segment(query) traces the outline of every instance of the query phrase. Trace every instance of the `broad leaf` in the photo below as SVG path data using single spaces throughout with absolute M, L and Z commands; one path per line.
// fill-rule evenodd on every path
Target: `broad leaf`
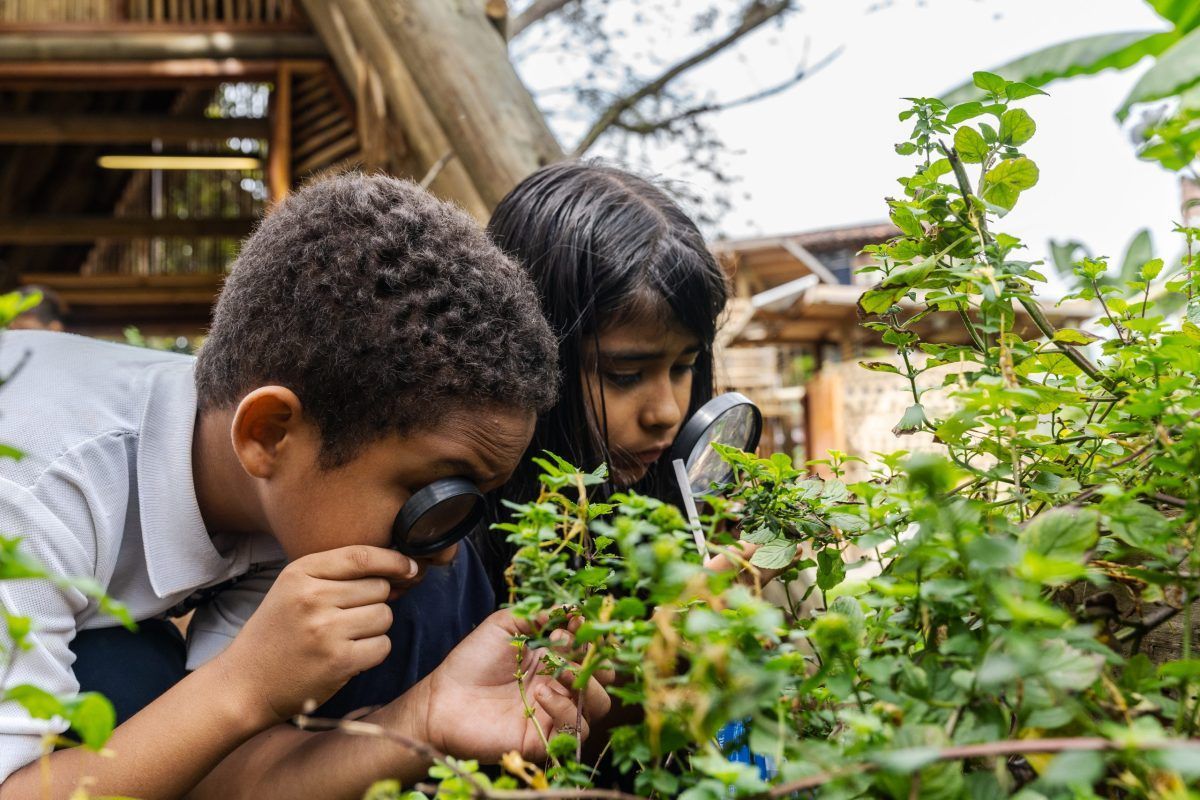
M 1039 170 L 1033 161 L 1023 156 L 1001 162 L 986 173 L 985 180 L 985 187 L 983 191 L 983 200 L 1009 210 L 1014 206 L 1021 192 L 1035 185 L 1039 177 Z
M 954 146 L 962 161 L 969 163 L 981 163 L 988 153 L 989 148 L 983 137 L 975 129 L 965 125 L 957 130 L 954 137 Z
M 1031 116 L 1023 109 L 1018 108 L 1006 110 L 1001 119 L 999 133 L 1000 140 L 1004 145 L 1019 146 L 1029 141 L 1036 131 L 1036 125 Z
M 1044 557 L 1067 559 L 1078 559 L 1097 542 L 1098 530 L 1098 514 L 1092 509 L 1057 508 L 1036 517 L 1021 531 L 1020 541 L 1028 549 Z
M 1154 64 L 1136 83 L 1117 111 L 1118 118 L 1124 120 L 1132 105 L 1177 95 L 1200 82 L 1200 30 L 1193 30 L 1162 53 Z
M 1158 55 L 1180 38 L 1176 32 L 1130 31 L 1125 32 L 1082 37 L 1043 48 L 992 70 L 1005 78 L 1035 86 L 1043 86 L 1052 81 L 1077 75 L 1091 75 L 1106 69 L 1124 69 L 1135 64 L 1144 57 Z M 947 104 L 960 103 L 979 98 L 983 93 L 972 83 L 964 83 L 942 96 Z
M 783 538 L 777 538 L 758 548 L 751 557 L 750 563 L 757 567 L 767 569 L 782 569 L 787 567 L 796 556 L 796 542 Z
M 1190 32 L 1200 24 L 1200 4 L 1192 0 L 1147 0 L 1148 4 L 1162 17 L 1174 24 L 1176 30 L 1182 34 Z

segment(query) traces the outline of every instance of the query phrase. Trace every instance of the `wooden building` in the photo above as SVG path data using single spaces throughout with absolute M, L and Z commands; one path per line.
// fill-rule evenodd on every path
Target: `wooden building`
M 412 177 L 484 219 L 496 201 L 528 172 L 562 154 L 508 60 L 505 43 L 479 4 L 438 0 L 321 0 L 0 0 L 0 289 L 37 282 L 55 289 L 69 306 L 68 325 L 82 332 L 111 334 L 132 323 L 148 332 L 199 333 L 236 247 L 269 205 L 299 182 L 323 171 L 357 166 Z
M 725 387 L 746 393 L 763 409 L 765 421 L 763 450 L 791 453 L 805 459 L 823 458 L 831 448 L 869 457 L 869 449 L 856 453 L 855 441 L 873 441 L 877 450 L 898 418 L 892 406 L 903 400 L 904 382 L 884 373 L 868 373 L 857 366 L 856 360 L 882 345 L 878 335 L 862 326 L 856 301 L 873 278 L 854 274 L 871 259 L 859 253 L 865 245 L 884 242 L 900 232 L 887 222 L 814 231 L 786 236 L 719 242 L 713 247 L 731 279 L 735 293 L 721 335 L 718 374 Z M 1084 301 L 1043 305 L 1043 313 L 1058 326 L 1074 326 L 1096 316 L 1098 309 Z M 917 327 L 925 341 L 965 342 L 966 331 L 941 313 L 928 318 Z M 1030 337 L 1037 335 L 1024 310 L 1017 309 L 1018 332 Z

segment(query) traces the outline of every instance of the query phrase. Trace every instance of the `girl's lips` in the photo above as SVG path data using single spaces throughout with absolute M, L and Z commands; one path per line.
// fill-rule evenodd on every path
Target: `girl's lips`
M 644 464 L 649 465 L 654 463 L 662 456 L 666 449 L 665 447 L 657 447 L 636 453 L 636 458 Z

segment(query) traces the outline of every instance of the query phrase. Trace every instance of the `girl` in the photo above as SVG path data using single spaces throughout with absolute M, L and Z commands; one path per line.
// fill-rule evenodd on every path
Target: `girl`
M 498 204 L 488 228 L 495 242 L 533 276 L 545 315 L 559 341 L 560 397 L 558 404 L 539 419 L 531 445 L 513 478 L 490 498 L 494 520 L 504 518 L 502 499 L 525 504 L 537 497 L 539 468 L 529 459 L 548 450 L 589 471 L 601 463 L 609 464 L 611 490 L 631 489 L 671 501 L 679 500 L 667 453 L 682 423 L 713 395 L 713 346 L 718 319 L 727 301 L 727 281 L 694 223 L 662 190 L 643 178 L 593 162 L 563 162 L 540 169 L 523 181 Z M 511 547 L 495 532 L 481 530 L 474 539 L 498 599 L 503 597 L 503 573 L 512 556 Z

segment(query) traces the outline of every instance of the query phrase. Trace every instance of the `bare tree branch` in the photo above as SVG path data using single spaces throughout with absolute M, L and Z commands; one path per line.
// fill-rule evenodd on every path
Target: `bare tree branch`
M 811 67 L 802 66 L 792 76 L 774 85 L 747 95 L 730 100 L 699 105 L 663 119 L 641 122 L 628 123 L 618 120 L 613 123 L 614 127 L 641 135 L 647 135 L 663 129 L 669 129 L 674 123 L 705 114 L 723 111 L 757 102 L 780 93 L 827 66 L 841 54 L 843 47 L 839 47 Z
M 660 94 L 670 82 L 689 70 L 706 61 L 772 19 L 795 7 L 793 0 L 777 0 L 770 2 L 756 1 L 746 9 L 739 25 L 721 38 L 673 65 L 656 78 L 633 92 L 613 102 L 598 117 L 574 149 L 573 154 L 576 158 L 585 153 L 605 131 L 614 126 L 623 114 L 645 98 Z
M 560 11 L 566 6 L 574 2 L 578 2 L 582 0 L 534 0 L 527 8 L 510 21 L 508 28 L 508 37 L 511 41 L 532 25 Z

